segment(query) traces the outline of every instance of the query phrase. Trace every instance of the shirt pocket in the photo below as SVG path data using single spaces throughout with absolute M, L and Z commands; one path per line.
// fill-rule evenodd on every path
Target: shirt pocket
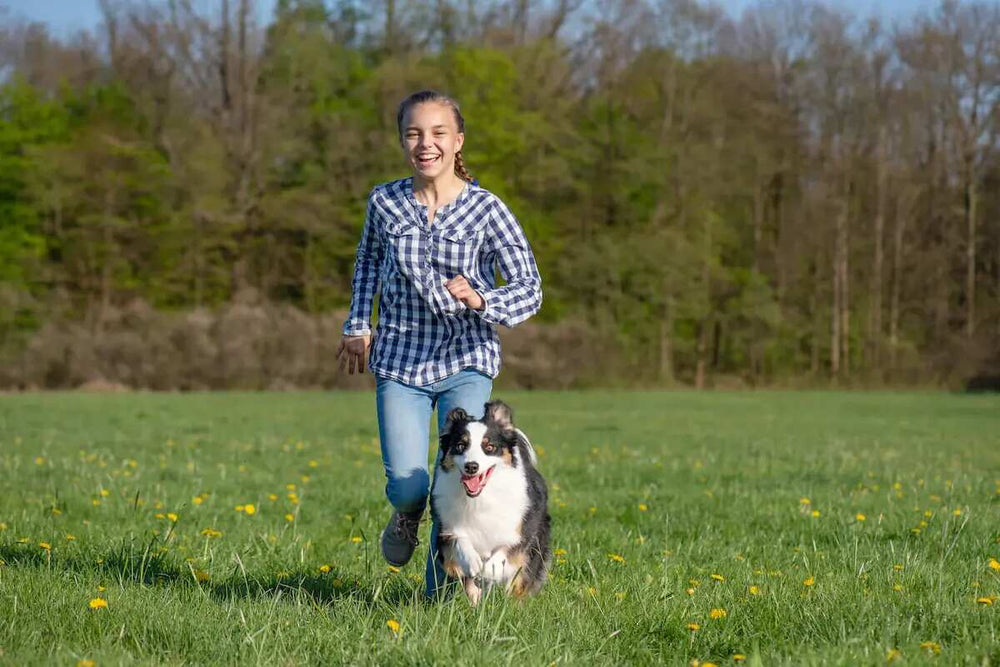
M 482 218 L 449 226 L 439 231 L 432 256 L 432 262 L 438 270 L 449 277 L 460 273 L 470 279 L 476 268 L 478 255 L 485 238 L 485 229 L 489 219 L 485 215 Z
M 426 243 L 424 235 L 418 227 L 406 221 L 391 218 L 386 220 L 383 228 L 386 248 L 386 278 L 388 283 L 394 283 L 395 274 L 400 273 L 408 278 L 412 278 L 417 272 L 417 268 L 426 260 Z

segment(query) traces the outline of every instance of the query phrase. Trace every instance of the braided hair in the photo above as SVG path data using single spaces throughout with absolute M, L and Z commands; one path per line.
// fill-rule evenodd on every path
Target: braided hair
M 445 104 L 452 109 L 459 133 L 464 133 L 464 119 L 460 111 L 458 103 L 454 99 L 435 90 L 423 90 L 410 95 L 401 102 L 397 114 L 397 127 L 401 143 L 403 139 L 403 122 L 406 115 L 411 108 L 419 104 L 430 102 Z M 467 170 L 461 151 L 455 153 L 454 173 L 460 178 L 468 182 L 473 182 L 473 178 Z

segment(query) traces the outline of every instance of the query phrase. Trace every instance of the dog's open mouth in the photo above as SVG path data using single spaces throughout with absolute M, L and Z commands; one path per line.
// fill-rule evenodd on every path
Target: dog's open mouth
M 463 474 L 461 477 L 461 481 L 466 491 L 467 496 L 472 497 L 478 496 L 483 490 L 496 465 L 494 465 L 484 472 L 476 475 L 467 476 Z

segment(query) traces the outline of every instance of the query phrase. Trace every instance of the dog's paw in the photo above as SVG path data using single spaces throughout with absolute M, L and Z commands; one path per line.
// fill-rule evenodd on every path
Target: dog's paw
M 482 571 L 482 577 L 495 581 L 503 581 L 504 575 L 507 564 L 507 554 L 502 551 L 495 553 L 483 564 Z
M 483 561 L 480 555 L 470 548 L 461 545 L 457 550 L 456 558 L 462 570 L 470 577 L 477 577 L 482 570 L 483 565 Z

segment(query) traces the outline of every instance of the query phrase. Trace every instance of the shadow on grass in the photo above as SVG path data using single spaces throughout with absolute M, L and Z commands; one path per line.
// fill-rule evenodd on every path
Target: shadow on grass
M 5 567 L 80 573 L 142 586 L 198 589 L 219 601 L 274 599 L 278 596 L 305 596 L 318 606 L 346 599 L 368 609 L 381 605 L 399 605 L 415 601 L 423 603 L 422 585 L 397 574 L 365 580 L 333 569 L 325 573 L 305 572 L 301 570 L 278 571 L 272 574 L 245 572 L 238 566 L 224 580 L 199 579 L 199 570 L 195 567 L 173 561 L 157 539 L 142 544 L 124 539 L 119 546 L 102 554 L 82 552 L 67 555 L 51 552 L 33 543 L 0 543 L 0 561 Z

